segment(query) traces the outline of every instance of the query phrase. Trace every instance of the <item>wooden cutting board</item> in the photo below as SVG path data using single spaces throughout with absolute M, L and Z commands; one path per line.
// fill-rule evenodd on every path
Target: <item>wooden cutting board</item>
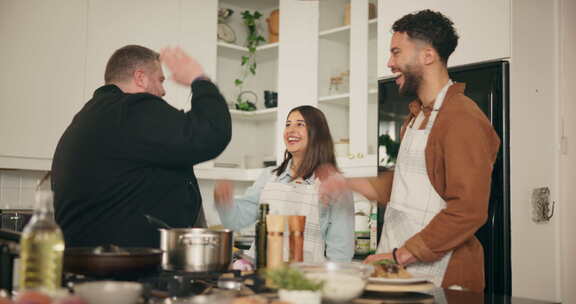
M 431 304 L 435 303 L 434 298 L 432 295 L 425 294 L 413 292 L 402 292 L 398 293 L 380 292 L 367 291 L 358 298 L 352 301 L 353 304 L 408 304 L 406 303 L 415 304 L 415 303 L 422 304 Z

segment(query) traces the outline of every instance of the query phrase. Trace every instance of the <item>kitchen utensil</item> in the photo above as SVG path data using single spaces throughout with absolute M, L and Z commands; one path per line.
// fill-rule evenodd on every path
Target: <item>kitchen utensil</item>
M 322 295 L 320 291 L 302 290 L 292 290 L 280 289 L 278 292 L 278 297 L 282 302 L 291 303 L 314 304 L 320 304 L 321 302 Z
M 223 289 L 231 290 L 235 290 L 237 291 L 241 290 L 244 285 L 242 281 L 240 279 L 232 278 L 219 278 L 217 282 L 217 287 Z
M 409 278 L 398 278 L 376 277 L 371 277 L 367 280 L 372 283 L 376 283 L 397 284 L 395 285 L 402 284 L 406 284 L 423 283 L 430 282 L 433 280 L 433 276 L 427 275 L 425 274 L 411 273 L 412 276 Z
M 365 290 L 370 291 L 393 292 L 424 292 L 429 291 L 435 288 L 435 285 L 429 282 L 414 283 L 404 284 L 392 284 L 384 283 L 370 282 L 366 285 Z
M 163 221 L 157 218 L 147 214 L 144 215 L 150 224 L 151 224 L 159 226 L 160 228 L 171 229 L 173 228 Z
M 177 228 L 173 229 L 160 229 L 161 249 L 165 251 L 162 260 L 162 268 L 169 270 L 183 270 L 192 272 L 207 271 L 222 271 L 227 269 L 231 263 L 233 240 L 233 231 L 225 229 L 215 230 L 200 228 Z
M 305 225 L 306 220 L 306 216 L 288 216 L 289 230 L 290 235 L 289 236 L 289 262 L 303 262 L 304 235 Z
M 137 302 L 142 292 L 143 287 L 141 283 L 133 282 L 111 281 L 95 281 L 93 282 L 87 282 L 78 284 L 74 286 L 75 293 L 91 304 L 132 304 Z
M 64 271 L 77 274 L 82 274 L 97 277 L 117 277 L 128 276 L 155 270 L 160 266 L 162 258 L 162 251 L 154 248 L 121 247 L 113 246 L 108 247 L 86 247 L 66 248 L 64 254 Z
M 163 299 L 152 299 L 148 302 L 151 304 L 229 304 L 233 303 L 234 297 L 228 294 L 217 293 L 215 294 L 204 295 L 200 295 L 189 297 L 174 297 Z
M 15 231 L 21 232 L 26 224 L 28 223 L 32 216 L 34 210 L 28 209 L 4 209 L 0 211 L 0 228 Z
M 273 269 L 281 267 L 284 265 L 283 258 L 283 254 L 284 242 L 283 235 L 285 227 L 285 216 L 279 215 L 267 215 L 267 231 L 268 235 L 267 242 L 267 269 Z
M 250 248 L 255 241 L 255 236 L 253 235 L 236 235 L 234 241 L 234 247 L 235 247 L 242 250 L 246 250 L 250 249 Z

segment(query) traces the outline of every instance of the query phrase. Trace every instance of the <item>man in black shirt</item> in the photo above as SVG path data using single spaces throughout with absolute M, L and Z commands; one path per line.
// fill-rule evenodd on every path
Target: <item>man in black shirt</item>
M 201 66 L 192 58 L 179 49 L 165 49 L 159 54 L 142 46 L 130 45 L 117 50 L 108 61 L 105 73 L 105 85 L 97 89 L 93 96 L 76 115 L 58 143 L 52 163 L 52 186 L 54 193 L 56 219 L 63 231 L 67 247 L 92 246 L 111 244 L 126 246 L 159 247 L 159 233 L 156 227 L 148 223 L 144 215 L 151 215 L 164 221 L 173 227 L 191 227 L 203 216 L 201 195 L 193 169 L 195 164 L 215 158 L 225 149 L 231 138 L 231 119 L 225 100 L 216 86 L 205 77 Z M 186 112 L 175 109 L 161 98 L 165 93 L 163 86 L 164 77 L 160 62 L 166 65 L 171 72 L 173 81 L 192 88 L 192 109 Z

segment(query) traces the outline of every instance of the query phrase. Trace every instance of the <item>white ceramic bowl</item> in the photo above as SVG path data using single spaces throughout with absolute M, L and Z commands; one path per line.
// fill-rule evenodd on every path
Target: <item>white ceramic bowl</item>
M 75 285 L 74 289 L 76 294 L 82 298 L 90 304 L 133 304 L 137 302 L 142 292 L 142 284 L 134 282 L 110 281 L 95 281 L 93 282 L 88 282 Z
M 322 298 L 332 302 L 348 302 L 362 294 L 368 279 L 374 270 L 374 266 L 355 262 L 343 263 L 331 262 L 319 263 L 321 264 L 303 263 L 294 263 L 289 266 L 302 271 L 308 278 L 325 281 L 322 291 Z

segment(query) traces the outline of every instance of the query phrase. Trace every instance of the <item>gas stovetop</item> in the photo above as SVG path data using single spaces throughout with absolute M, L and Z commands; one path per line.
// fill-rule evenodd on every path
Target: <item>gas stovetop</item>
M 265 286 L 265 282 L 259 275 L 252 273 L 242 273 L 237 270 L 197 272 L 174 271 L 160 270 L 154 273 L 150 273 L 139 276 L 135 275 L 131 277 L 117 277 L 97 278 L 69 273 L 64 274 L 64 285 L 73 290 L 75 285 L 85 282 L 103 280 L 134 281 L 142 283 L 144 288 L 143 295 L 146 300 L 170 298 L 183 298 L 198 295 L 211 294 L 216 292 L 231 291 L 246 295 L 268 291 Z

